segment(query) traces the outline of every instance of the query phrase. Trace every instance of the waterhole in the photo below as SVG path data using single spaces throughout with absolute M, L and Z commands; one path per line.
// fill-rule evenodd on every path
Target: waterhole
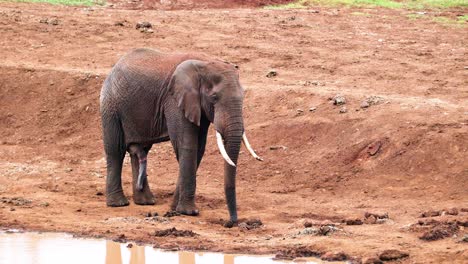
M 269 263 L 274 264 L 284 263 L 284 261 L 276 261 L 271 258 L 274 256 L 261 256 L 198 252 L 176 251 L 165 251 L 154 248 L 150 246 L 140 246 L 133 243 L 119 243 L 107 240 L 74 238 L 72 235 L 60 233 L 53 233 L 19 232 L 12 230 L 0 231 L 0 263 L 31 264 L 29 263 L 40 264 L 71 263 L 82 264 L 102 263 L 105 264 L 143 264 L 147 263 L 156 264 L 248 264 L 265 264 Z M 320 263 L 312 261 L 305 260 L 300 263 Z

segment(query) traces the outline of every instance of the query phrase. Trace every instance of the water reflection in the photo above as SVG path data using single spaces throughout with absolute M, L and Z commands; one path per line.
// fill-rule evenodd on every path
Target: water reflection
M 214 263 L 227 264 L 235 264 L 235 255 L 228 254 L 206 253 L 197 253 L 184 251 L 176 252 L 164 252 L 144 246 L 139 246 L 132 244 L 132 246 L 128 248 L 123 244 L 118 243 L 111 241 L 106 241 L 106 264 L 121 264 L 128 263 L 124 260 L 129 258 L 129 264 L 163 263 L 186 264 Z M 238 262 L 241 263 L 269 263 L 267 262 L 244 262 Z M 264 258 L 270 260 L 269 258 L 263 257 L 253 257 L 255 260 Z M 147 260 L 145 252 L 149 252 Z M 177 259 L 172 257 L 177 255 Z M 126 256 L 128 252 L 129 256 Z
M 214 253 L 174 252 L 169 252 L 163 251 L 147 246 L 138 246 L 134 244 L 129 248 L 126 244 L 122 244 L 111 241 L 87 239 L 77 239 L 67 234 L 45 233 L 19 233 L 9 234 L 0 231 L 0 263 L 28 264 L 33 263 L 41 264 L 66 263 L 86 264 L 91 263 L 120 264 L 201 264 L 209 263 L 230 264 L 268 264 L 279 263 L 272 260 L 270 256 L 255 256 L 237 255 Z M 317 262 L 303 262 L 301 263 L 317 263 Z

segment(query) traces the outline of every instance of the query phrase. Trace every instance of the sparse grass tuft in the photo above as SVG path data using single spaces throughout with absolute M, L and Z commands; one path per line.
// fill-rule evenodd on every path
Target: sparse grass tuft
M 372 15 L 368 13 L 362 12 L 352 12 L 351 14 L 355 16 L 358 16 L 371 17 Z
M 105 0 L 10 0 L 8 1 L 15 2 L 38 3 L 46 3 L 58 5 L 82 6 L 105 5 Z
M 345 6 L 362 7 L 380 7 L 402 9 L 400 8 L 413 9 L 436 8 L 465 7 L 468 7 L 468 0 L 399 0 L 401 1 L 395 0 L 298 0 L 284 5 L 268 6 L 265 8 L 272 9 L 283 9 L 302 8 L 306 8 L 312 5 Z

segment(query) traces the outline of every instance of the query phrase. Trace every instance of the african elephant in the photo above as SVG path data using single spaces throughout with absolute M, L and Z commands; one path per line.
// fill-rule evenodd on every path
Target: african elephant
M 147 179 L 147 156 L 152 144 L 170 140 L 179 164 L 179 175 L 171 209 L 185 215 L 197 215 L 199 212 L 195 205 L 196 173 L 204 154 L 209 125 L 213 122 L 216 133 L 218 146 L 225 161 L 224 172 L 224 182 L 225 194 L 231 222 L 237 222 L 236 193 L 236 167 L 241 141 L 243 141 L 250 153 L 261 161 L 249 144 L 244 132 L 242 111 L 243 99 L 243 89 L 240 83 L 237 67 L 232 64 L 211 58 L 202 54 L 166 54 L 150 49 L 136 49 L 121 58 L 112 69 L 102 87 L 100 98 L 100 107 L 104 146 L 107 162 L 106 194 L 107 206 L 127 206 L 129 203 L 123 192 L 121 180 L 123 161 L 126 151 L 130 153 L 133 176 L 133 200 L 138 205 L 150 205 L 156 202 L 150 190 Z

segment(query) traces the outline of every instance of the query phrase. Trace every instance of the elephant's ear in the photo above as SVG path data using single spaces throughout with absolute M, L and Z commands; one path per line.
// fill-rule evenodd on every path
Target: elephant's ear
M 197 66 L 201 61 L 187 60 L 177 66 L 171 78 L 169 88 L 171 93 L 174 97 L 178 106 L 184 114 L 187 119 L 198 126 L 200 126 L 201 112 L 200 89 L 201 81 L 199 71 L 197 70 Z

